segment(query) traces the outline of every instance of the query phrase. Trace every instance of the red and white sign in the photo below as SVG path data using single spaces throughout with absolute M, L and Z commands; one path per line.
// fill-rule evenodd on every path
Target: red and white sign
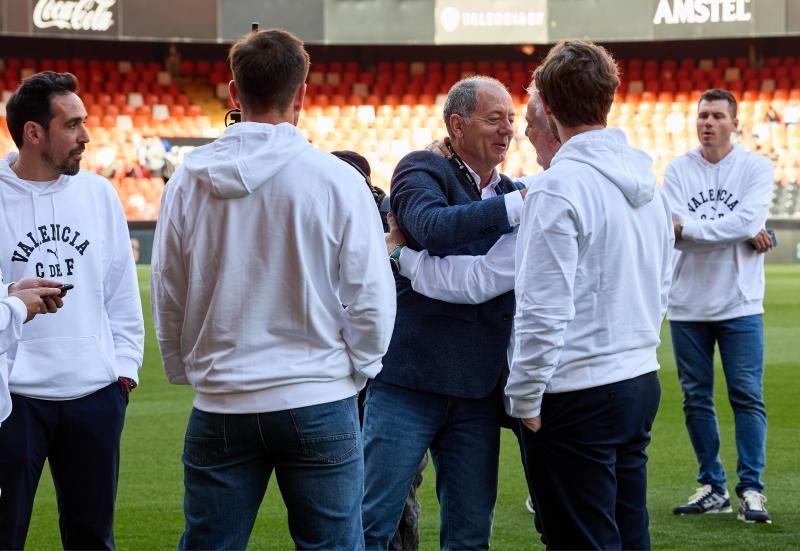
M 103 32 L 108 31 L 115 23 L 112 10 L 117 0 L 38 0 L 33 10 L 33 24 L 40 29 L 56 28 L 69 31 L 86 31 Z

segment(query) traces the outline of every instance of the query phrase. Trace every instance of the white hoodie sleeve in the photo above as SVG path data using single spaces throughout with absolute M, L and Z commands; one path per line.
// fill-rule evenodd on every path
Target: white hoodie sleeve
M 747 163 L 745 174 L 732 174 L 732 178 L 742 178 L 745 184 L 741 186 L 743 193 L 739 201 L 736 211 L 714 220 L 696 220 L 689 217 L 685 210 L 685 198 L 680 197 L 680 183 L 671 164 L 665 175 L 664 182 L 673 212 L 677 214 L 682 224 L 682 239 L 675 244 L 679 250 L 697 250 L 696 245 L 705 245 L 724 246 L 749 240 L 763 228 L 767 217 L 772 194 L 773 180 L 773 164 L 765 157 L 753 155 L 751 162 Z
M 151 262 L 151 303 L 153 320 L 165 372 L 170 383 L 175 384 L 189 384 L 182 357 L 180 339 L 184 322 L 186 302 L 187 276 L 184 267 L 182 245 L 181 224 L 176 220 L 179 200 L 175 191 L 181 178 L 186 173 L 179 169 L 173 176 L 163 195 L 159 217 L 156 225 Z
M 427 297 L 452 303 L 465 304 L 481 304 L 513 289 L 514 283 L 514 254 L 517 232 L 515 228 L 514 233 L 501 236 L 485 255 L 474 256 L 466 255 L 455 255 L 443 257 L 432 256 L 426 251 L 415 251 L 405 247 L 400 256 L 400 273 L 411 281 L 412 288 L 417 292 Z
M 511 416 L 522 418 L 531 418 L 540 415 L 542 398 L 546 388 L 556 369 L 563 346 L 567 325 L 575 317 L 574 296 L 574 284 L 578 261 L 579 219 L 574 207 L 565 199 L 546 190 L 536 190 L 526 198 L 516 249 L 516 278 L 515 282 L 516 312 L 514 320 L 514 347 L 513 360 L 505 392 L 509 399 Z
M 387 351 L 393 330 L 396 308 L 396 290 L 387 255 L 380 217 L 368 190 L 362 183 L 354 184 L 351 209 L 346 222 L 339 256 L 340 300 L 345 307 L 342 335 L 354 368 L 358 375 L 355 380 L 361 388 L 368 378 L 374 378 L 382 369 L 382 358 Z
M 674 252 L 675 241 L 674 236 L 674 231 L 669 232 L 669 239 L 670 243 L 668 247 L 664 249 L 661 262 L 662 270 L 662 277 L 660 297 L 660 318 L 663 322 L 668 310 L 668 303 L 669 293 L 672 283 L 673 266 L 672 259 Z M 657 188 L 656 193 L 661 196 L 661 199 L 665 213 L 665 218 L 668 224 L 673 218 L 672 212 L 668 201 L 663 190 Z
M 137 275 L 126 218 L 118 197 L 114 194 L 112 203 L 113 229 L 114 238 L 112 260 L 104 279 L 104 302 L 110 325 L 115 350 L 117 374 L 138 381 L 138 371 L 142 363 L 144 347 L 144 324 Z
M 2 275 L 0 271 L 0 423 L 5 420 L 11 411 L 11 398 L 8 389 L 8 379 L 9 375 L 8 364 L 4 355 L 8 349 L 14 345 L 21 336 L 22 326 L 27 317 L 27 309 L 22 301 L 15 297 L 8 297 L 8 286 L 2 283 Z
M 19 340 L 22 330 L 22 326 L 26 319 L 27 315 L 27 310 L 23 302 L 18 298 L 5 296 L 5 292 L 0 291 L 0 324 L 0 354 L 4 354 Z
M 686 198 L 687 194 L 678 173 L 675 162 L 671 162 L 667 167 L 664 174 L 662 191 L 672 213 L 672 218 L 674 222 L 683 223 L 693 219 L 686 207 Z M 685 239 L 680 241 L 675 241 L 675 248 L 681 251 L 701 253 L 723 248 L 728 246 L 728 243 L 699 243 Z

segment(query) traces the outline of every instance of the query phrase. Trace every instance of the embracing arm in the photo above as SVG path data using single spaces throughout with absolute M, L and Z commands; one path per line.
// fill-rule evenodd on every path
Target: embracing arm
M 456 185 L 466 188 L 468 184 L 458 179 L 448 161 L 432 153 L 423 151 L 409 154 L 399 163 L 392 180 L 391 197 L 392 208 L 404 233 L 414 242 L 435 254 L 448 252 L 478 240 L 507 233 L 512 230 L 507 210 L 505 197 L 500 196 L 484 200 L 475 200 L 457 205 L 451 205 L 448 198 L 449 186 Z
M 415 251 L 405 247 L 400 256 L 400 273 L 411 281 L 412 288 L 417 292 L 431 298 L 452 303 L 469 304 L 479 304 L 485 302 L 513 289 L 514 283 L 514 252 L 517 236 L 516 232 L 511 234 L 503 235 L 485 255 L 478 256 L 460 255 L 441 257 L 432 256 L 426 251 Z

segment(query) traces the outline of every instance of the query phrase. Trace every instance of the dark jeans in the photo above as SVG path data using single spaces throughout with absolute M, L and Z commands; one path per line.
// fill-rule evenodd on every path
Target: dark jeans
M 118 477 L 120 440 L 128 397 L 118 382 L 79 399 L 60 401 L 40 400 L 12 394 L 13 412 L 0 428 L 0 549 L 22 549 L 25 543 L 35 495 L 46 458 L 49 462 L 57 497 L 62 544 L 65 549 L 114 549 L 113 520 Z
M 186 520 L 185 530 L 179 545 L 180 549 L 226 550 L 245 549 L 273 469 L 288 512 L 289 530 L 297 548 L 353 551 L 363 548 L 361 505 L 363 486 L 363 454 L 355 396 L 344 400 L 289 410 L 255 414 L 216 414 L 193 409 L 188 424 L 183 457 L 185 490 L 184 509 Z
M 648 549 L 650 544 L 646 503 L 646 447 L 650 440 L 650 432 L 660 399 L 660 386 L 656 373 L 652 372 L 629 380 L 584 390 L 544 395 L 542 406 L 542 428 L 536 433 L 525 429 L 522 434 L 527 470 L 548 547 L 554 549 Z

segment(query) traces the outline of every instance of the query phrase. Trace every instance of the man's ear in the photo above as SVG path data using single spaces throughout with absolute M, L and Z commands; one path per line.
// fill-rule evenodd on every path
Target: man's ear
M 456 113 L 451 114 L 449 119 L 450 127 L 452 130 L 454 138 L 463 138 L 464 134 L 464 127 L 466 126 L 466 122 L 464 118 Z
M 541 91 L 536 92 L 538 93 L 544 113 L 548 116 L 552 116 L 552 112 L 550 108 Z
M 292 105 L 293 109 L 295 113 L 300 112 L 302 109 L 307 88 L 305 81 L 299 85 L 294 94 Z
M 39 123 L 32 121 L 27 121 L 23 127 L 23 142 L 39 145 L 43 141 L 46 135 L 45 129 Z
M 236 87 L 235 80 L 231 79 L 228 85 L 230 98 L 236 108 L 241 109 L 241 105 L 239 99 L 238 92 L 238 88 Z

